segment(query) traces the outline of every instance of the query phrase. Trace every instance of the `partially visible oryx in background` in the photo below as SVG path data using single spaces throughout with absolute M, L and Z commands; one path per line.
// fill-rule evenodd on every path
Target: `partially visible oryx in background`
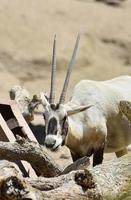
M 60 98 L 58 103 L 54 103 L 55 97 L 55 84 L 56 62 L 56 38 L 55 36 L 53 48 L 52 68 L 51 83 L 51 87 L 49 100 L 45 97 L 44 93 L 41 93 L 41 99 L 44 110 L 43 114 L 45 121 L 46 136 L 45 141 L 45 145 L 52 150 L 56 150 L 62 145 L 67 145 L 71 152 L 73 160 L 75 160 L 84 156 L 91 156 L 93 153 L 93 166 L 102 163 L 104 150 L 106 152 L 116 152 L 116 156 L 122 156 L 127 145 L 131 143 L 131 126 L 128 120 L 122 113 L 119 106 L 120 100 L 131 100 L 131 76 L 122 76 L 112 79 L 113 80 L 102 81 L 82 80 L 76 85 L 73 91 L 71 99 L 66 104 L 65 101 L 66 93 L 69 80 L 72 69 L 74 62 L 79 41 L 79 35 L 78 35 L 75 46 L 70 63 L 69 64 L 64 84 Z
M 27 122 L 28 123 L 30 123 L 34 118 L 34 111 L 36 107 L 40 104 L 40 101 L 36 95 L 35 94 L 31 100 L 30 95 L 28 91 L 29 90 L 27 90 L 21 86 L 20 85 L 16 85 L 12 87 L 9 92 L 10 98 L 11 100 L 15 100 L 18 104 L 18 106 L 23 116 Z

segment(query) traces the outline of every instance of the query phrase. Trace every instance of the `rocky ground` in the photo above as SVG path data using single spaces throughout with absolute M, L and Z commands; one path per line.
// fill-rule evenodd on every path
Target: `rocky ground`
M 0 0 L 0 84 L 0 93 L 1 97 L 8 98 L 8 91 L 14 84 L 20 84 L 26 87 L 33 94 L 42 91 L 49 92 L 50 68 L 52 49 L 52 43 L 54 34 L 57 33 L 57 98 L 58 100 L 61 89 L 66 70 L 67 65 L 70 59 L 77 33 L 79 32 L 81 35 L 79 50 L 77 56 L 77 61 L 72 72 L 68 93 L 68 98 L 70 95 L 73 87 L 79 80 L 84 79 L 105 80 L 117 76 L 126 74 L 131 75 L 131 0 L 122 1 L 119 6 L 110 5 L 103 1 L 87 0 L 68 0 L 64 1 L 58 0 L 36 0 L 11 0 Z M 35 124 L 41 122 L 40 118 L 36 119 Z M 62 157 L 65 157 L 65 150 L 63 150 Z

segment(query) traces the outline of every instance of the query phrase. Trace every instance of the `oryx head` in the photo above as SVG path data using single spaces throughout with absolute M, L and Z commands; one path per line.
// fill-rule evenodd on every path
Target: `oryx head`
M 55 99 L 55 85 L 56 61 L 56 37 L 55 35 L 53 47 L 52 65 L 51 82 L 51 86 L 49 99 L 48 101 L 44 94 L 45 93 L 41 93 L 41 102 L 44 108 L 44 112 L 43 114 L 45 121 L 45 129 L 46 133 L 45 142 L 46 147 L 51 148 L 49 149 L 54 150 L 58 149 L 59 146 L 64 145 L 66 136 L 68 132 L 68 117 L 74 114 L 81 112 L 90 107 L 89 105 L 85 106 L 81 106 L 75 109 L 71 110 L 67 110 L 64 104 L 66 95 L 67 88 L 69 81 L 70 76 L 75 59 L 76 54 L 79 42 L 80 37 L 78 34 L 77 38 L 73 52 L 71 59 L 68 66 L 66 77 L 64 83 L 64 84 L 60 97 L 59 101 L 56 105 L 54 101 Z

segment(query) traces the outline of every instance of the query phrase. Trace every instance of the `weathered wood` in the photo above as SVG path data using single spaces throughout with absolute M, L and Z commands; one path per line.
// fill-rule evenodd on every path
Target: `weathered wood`
M 1 163 L 0 164 L 0 200 L 19 200 L 23 199 L 38 200 L 43 200 L 44 198 L 43 193 L 42 193 L 38 190 L 37 190 L 29 185 L 24 179 L 20 173 L 17 169 L 17 165 L 14 164 L 9 162 L 3 162 Z
M 42 177 L 37 179 L 35 184 L 34 187 L 31 186 L 30 181 L 32 182 L 31 179 L 27 181 L 27 179 L 22 177 L 22 176 L 17 169 L 17 167 L 15 164 L 8 162 L 0 164 L 0 199 L 3 200 L 22 200 L 20 199 L 40 200 L 51 199 L 57 199 L 58 196 L 58 199 L 80 199 L 82 196 L 82 199 L 87 199 L 82 188 L 82 187 L 86 187 L 86 181 L 84 184 L 84 180 L 87 179 L 86 175 L 84 171 L 72 172 L 70 174 L 52 178 L 46 178 L 42 179 Z M 53 185 L 51 182 L 54 178 L 54 182 L 56 185 L 54 184 L 54 187 L 48 187 L 45 189 L 51 191 L 43 191 L 43 192 L 37 189 L 36 188 L 37 182 L 39 183 L 40 178 L 42 182 L 44 179 L 48 182 L 44 182 L 45 188 L 47 183 L 49 186 L 48 181 Z M 58 193 L 56 196 L 52 195 L 56 193 Z M 81 187 L 81 182 L 84 186 Z M 62 184 L 59 184 L 59 180 L 60 182 Z M 52 191 L 51 189 L 55 188 Z M 81 181 L 80 177 L 82 177 Z
M 8 142 L 1 142 L 0 140 L 0 159 L 6 159 L 10 161 L 23 160 L 28 161 L 36 171 L 40 175 L 46 177 L 52 177 L 57 176 L 61 174 L 65 174 L 70 172 L 70 171 L 87 168 L 88 165 L 89 167 L 89 159 L 88 157 L 84 157 L 80 159 L 73 163 L 63 170 L 54 160 L 54 159 L 45 152 L 43 146 L 39 145 L 39 144 L 34 142 L 27 139 L 21 138 L 19 136 L 19 138 L 16 142 L 12 143 Z
M 68 166 L 65 171 L 59 170 L 59 165 L 57 168 L 55 162 L 44 152 L 43 147 L 36 143 L 23 139 L 19 139 L 18 141 L 13 143 L 5 142 L 0 142 L 0 159 L 18 160 L 19 159 L 23 160 L 24 159 L 32 164 L 32 166 L 42 174 L 56 177 L 50 178 L 39 177 L 34 179 L 28 178 L 24 178 L 20 175 L 19 177 L 19 172 L 15 172 L 9 171 L 14 167 L 9 167 L 9 165 L 3 167 L 2 168 L 0 164 L 0 183 L 1 197 L 7 197 L 1 200 L 16 199 L 20 199 L 17 195 L 27 195 L 25 191 L 28 191 L 29 195 L 35 195 L 36 199 L 58 199 L 84 199 L 91 200 L 110 199 L 114 199 L 125 196 L 125 189 L 127 193 L 131 190 L 131 153 L 118 159 L 117 158 L 113 160 L 104 162 L 102 165 L 99 165 L 91 169 L 79 170 L 68 173 L 71 170 L 79 169 L 83 167 L 87 166 L 89 160 L 86 158 L 81 159 L 72 165 Z M 16 197 L 12 199 L 12 195 L 16 195 Z M 30 199 L 35 199 L 34 197 L 29 196 Z M 10 194 L 10 198 L 6 195 Z M 67 174 L 59 175 L 63 173 Z M 78 163 L 81 163 L 80 166 Z M 3 174 L 6 172 L 6 175 Z M 76 166 L 78 165 L 78 169 Z M 2 171 L 5 170 L 5 172 Z
M 90 180 L 89 179 L 86 174 L 90 174 L 83 171 L 71 172 L 70 174 L 52 178 L 45 178 L 51 182 L 54 178 L 55 185 L 54 186 L 54 190 L 51 186 L 51 188 L 47 188 L 45 189 L 50 191 L 41 191 L 31 186 L 31 185 L 27 179 L 23 178 L 17 169 L 15 169 L 15 165 L 8 162 L 7 165 L 0 165 L 0 199 L 3 200 L 15 200 L 28 199 L 32 200 L 59 199 L 86 199 L 88 200 L 88 196 L 86 194 L 83 189 L 83 187 L 88 187 L 86 186 L 91 187 L 92 182 L 90 181 L 87 183 L 86 179 Z M 60 180 L 61 184 L 58 185 L 58 184 Z M 37 179 L 38 183 L 40 178 Z M 37 182 L 34 184 L 37 185 Z M 44 184 L 45 186 L 45 181 Z M 89 184 L 90 182 L 90 186 L 89 185 Z
M 16 135 L 18 134 L 22 137 L 23 137 L 27 138 L 27 134 L 28 132 L 28 137 L 30 140 L 37 141 L 35 137 L 24 119 L 20 111 L 16 102 L 15 101 L 2 99 L 0 97 L 0 140 L 3 141 L 7 141 L 14 142 L 16 139 Z M 24 161 L 20 161 L 20 159 L 17 163 L 24 175 L 27 176 L 33 177 L 37 175 L 36 174 L 34 170 L 32 168 L 30 164 Z M 31 173 L 28 173 L 29 172 Z
M 87 170 L 80 170 L 71 172 L 68 174 L 59 176 L 59 177 L 50 178 L 46 178 L 40 177 L 37 179 L 32 179 L 28 178 L 27 181 L 34 187 L 40 190 L 44 191 L 44 195 L 45 199 L 87 199 L 92 200 L 109 199 L 107 200 L 116 199 L 126 200 L 125 199 L 126 196 L 131 197 L 131 154 L 128 154 L 124 156 L 118 159 L 118 158 L 108 161 L 91 169 Z
M 90 165 L 90 161 L 89 157 L 85 157 L 87 156 L 84 157 L 77 160 L 73 163 L 66 167 L 61 174 L 66 174 L 72 171 L 81 170 L 79 169 L 83 170 L 81 169 L 85 169 Z
M 117 199 L 117 198 L 121 200 L 125 200 L 125 195 L 130 195 L 131 193 L 131 189 L 129 191 L 129 189 L 131 186 L 131 154 L 128 154 L 122 157 L 113 159 L 114 160 L 107 161 L 101 165 L 97 166 L 90 170 L 90 172 L 93 176 L 95 183 L 96 186 L 99 192 L 104 199 L 109 199 L 109 200 L 113 199 Z M 125 193 L 126 190 L 126 194 Z
M 23 160 L 28 161 L 36 171 L 39 175 L 42 175 L 46 177 L 51 177 L 59 175 L 63 171 L 47 153 L 47 151 L 45 154 L 44 148 L 37 143 L 36 142 L 32 142 L 29 140 L 22 138 L 13 143 L 0 141 L 0 159 L 5 159 L 10 161 Z
M 122 157 L 118 159 L 117 158 L 113 160 L 107 161 L 101 165 L 96 166 L 92 169 L 84 170 L 73 171 L 67 174 L 61 175 L 57 177 L 49 178 L 39 177 L 34 179 L 28 178 L 23 178 L 17 169 L 15 169 L 15 165 L 8 162 L 7 165 L 0 164 L 0 200 L 18 200 L 23 199 L 38 200 L 36 199 L 45 200 L 59 200 L 64 199 L 68 200 L 72 199 L 89 200 L 101 200 L 103 199 L 108 200 L 117 199 L 121 200 L 125 200 L 128 195 L 130 200 L 131 188 L 131 154 L 126 154 L 128 155 Z

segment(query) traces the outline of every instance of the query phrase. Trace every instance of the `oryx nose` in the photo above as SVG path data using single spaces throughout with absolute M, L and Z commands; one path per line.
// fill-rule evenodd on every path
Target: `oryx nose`
M 55 139 L 50 139 L 52 140 L 46 139 L 45 140 L 45 145 L 47 148 L 51 148 L 55 145 L 56 141 Z

